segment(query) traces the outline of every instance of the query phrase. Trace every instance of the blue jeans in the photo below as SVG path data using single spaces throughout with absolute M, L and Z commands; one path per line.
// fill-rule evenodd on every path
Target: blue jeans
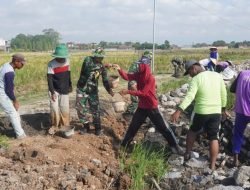
M 232 152 L 235 154 L 239 154 L 241 149 L 241 146 L 243 142 L 243 137 L 244 131 L 248 123 L 250 123 L 250 116 L 246 116 L 242 114 L 236 113 L 235 128 L 234 126 L 233 137 L 233 145 Z
M 5 113 L 9 116 L 10 120 L 16 134 L 16 138 L 17 137 L 25 135 L 25 133 L 22 127 L 21 126 L 21 120 L 19 114 L 14 107 L 12 102 L 9 97 L 4 93 L 6 92 L 0 92 L 0 105 L 3 109 Z

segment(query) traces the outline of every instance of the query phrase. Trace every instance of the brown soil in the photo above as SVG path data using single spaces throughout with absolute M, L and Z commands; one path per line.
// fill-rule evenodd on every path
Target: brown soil
M 118 154 L 118 146 L 129 124 L 129 119 L 125 120 L 120 113 L 116 113 L 111 103 L 112 99 L 107 94 L 100 91 L 101 97 L 100 101 L 102 125 L 104 130 L 104 136 L 98 136 L 94 135 L 94 129 L 92 125 L 90 134 L 80 135 L 79 130 L 82 124 L 78 121 L 74 105 L 74 95 L 71 95 L 71 126 L 75 126 L 75 133 L 70 139 L 62 138 L 59 133 L 53 136 L 47 135 L 47 131 L 50 126 L 50 121 L 48 100 L 36 102 L 22 107 L 21 113 L 22 125 L 28 137 L 21 140 L 15 140 L 13 130 L 9 122 L 8 118 L 0 117 L 0 133 L 11 137 L 10 146 L 7 150 L 0 147 L 0 189 L 10 189 L 12 190 L 19 189 L 31 190 L 38 189 L 127 189 L 131 180 L 128 176 L 120 172 Z M 141 138 L 143 135 L 140 131 L 136 138 Z M 122 98 L 126 103 L 129 99 L 129 97 Z
M 104 131 L 104 135 L 98 137 L 94 133 L 93 125 L 89 134 L 84 135 L 80 135 L 79 131 L 81 124 L 76 117 L 74 107 L 74 102 L 69 103 L 72 105 L 71 112 L 72 121 L 70 126 L 75 126 L 75 133 L 70 139 L 62 138 L 59 132 L 53 136 L 47 135 L 47 131 L 50 126 L 50 118 L 49 113 L 38 113 L 21 115 L 22 125 L 28 137 L 21 140 L 16 140 L 8 118 L 0 117 L 0 132 L 11 137 L 10 146 L 8 150 L 1 149 L 0 160 L 0 181 L 1 187 L 7 188 L 10 182 L 1 181 L 1 175 L 6 175 L 13 179 L 15 176 L 5 174 L 12 171 L 22 177 L 18 180 L 18 186 L 13 182 L 9 189 L 126 189 L 129 184 L 130 178 L 124 174 L 120 173 L 119 167 L 118 148 L 120 142 L 130 122 L 122 117 L 122 113 L 115 113 L 110 101 L 106 99 L 101 99 L 102 120 L 102 124 Z M 28 107 L 29 111 L 36 112 L 37 107 L 41 108 L 41 105 L 36 105 L 35 108 Z M 81 170 L 86 170 L 86 175 L 81 174 Z M 68 175 L 73 176 L 71 181 Z M 42 177 L 44 181 L 38 180 Z M 127 101 L 128 97 L 123 100 Z M 138 139 L 142 135 L 138 135 Z M 67 169 L 68 167 L 73 169 Z

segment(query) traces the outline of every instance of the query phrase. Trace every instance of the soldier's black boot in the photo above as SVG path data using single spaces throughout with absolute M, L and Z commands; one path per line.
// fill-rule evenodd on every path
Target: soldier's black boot
M 99 124 L 98 123 L 95 127 L 95 135 L 99 136 L 103 135 L 103 130 L 101 129 L 101 125 Z
M 81 129 L 80 130 L 80 134 L 83 135 L 90 132 L 90 124 L 89 123 L 85 123 Z

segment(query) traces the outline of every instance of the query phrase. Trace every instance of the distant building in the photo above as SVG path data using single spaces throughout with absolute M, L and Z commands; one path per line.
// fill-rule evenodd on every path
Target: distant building
M 0 51 L 4 51 L 9 52 L 10 48 L 10 43 L 7 41 L 1 38 L 0 39 Z

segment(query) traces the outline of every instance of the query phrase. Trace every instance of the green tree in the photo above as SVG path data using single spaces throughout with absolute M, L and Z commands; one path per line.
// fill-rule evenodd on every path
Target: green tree
M 107 42 L 103 41 L 102 40 L 99 44 L 99 46 L 103 48 L 107 48 L 108 44 Z
M 19 34 L 14 38 L 11 41 L 11 48 L 16 49 L 14 50 L 18 49 L 28 51 L 46 51 L 54 49 L 57 44 L 59 43 L 60 35 L 60 34 L 52 29 L 47 29 L 43 30 L 43 32 L 45 34 L 39 34 L 34 36 L 32 35 Z
M 11 40 L 11 48 L 16 49 L 21 49 L 27 51 L 31 49 L 31 38 L 32 38 L 31 36 L 27 36 L 23 34 L 18 34 L 15 38 Z
M 167 39 L 166 41 L 165 39 L 164 44 L 165 49 L 170 49 L 171 45 L 170 47 L 170 43 Z
M 227 43 L 225 41 L 221 40 L 218 40 L 212 43 L 214 44 L 211 45 L 216 46 L 227 46 Z
M 59 42 L 61 38 L 61 37 L 60 33 L 51 28 L 47 29 L 45 29 L 42 31 L 43 33 L 50 41 L 47 41 L 51 43 L 51 47 L 50 48 L 51 50 L 55 48 L 58 43 L 59 45 Z
M 136 42 L 135 44 L 133 44 L 132 48 L 133 47 L 137 50 L 139 50 L 141 45 L 140 42 Z

